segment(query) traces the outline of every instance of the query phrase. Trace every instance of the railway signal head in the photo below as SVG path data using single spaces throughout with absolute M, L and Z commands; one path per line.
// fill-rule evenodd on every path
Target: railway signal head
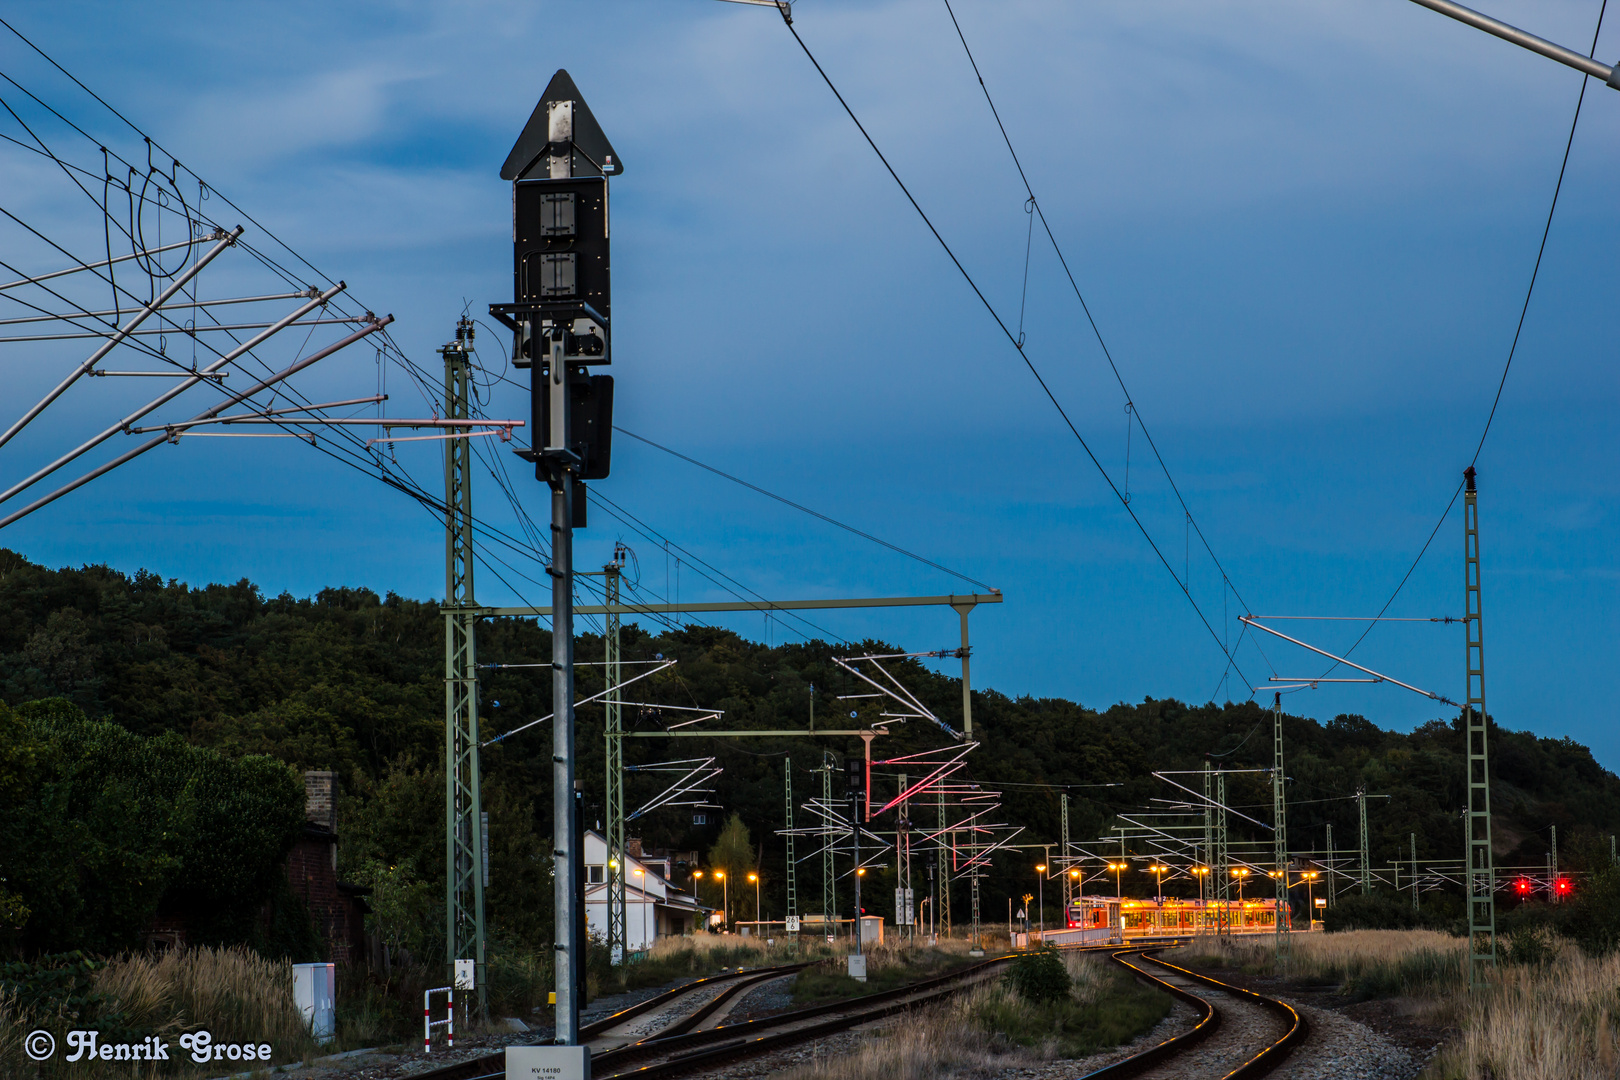
M 1532 887 L 1528 879 L 1521 877 L 1516 881 L 1516 891 L 1521 896 L 1526 896 L 1530 894 Z
M 1572 883 L 1566 878 L 1560 878 L 1555 883 L 1555 889 L 1557 894 L 1561 896 L 1568 895 L 1572 892 Z

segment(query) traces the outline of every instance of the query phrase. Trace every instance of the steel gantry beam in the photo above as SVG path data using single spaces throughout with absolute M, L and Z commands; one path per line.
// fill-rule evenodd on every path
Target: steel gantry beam
M 480 788 L 478 682 L 474 631 L 479 614 L 474 594 L 474 548 L 471 483 L 471 449 L 466 439 L 447 440 L 445 453 L 446 599 L 442 610 L 445 626 L 446 852 L 446 964 L 452 982 L 457 959 L 475 960 L 475 982 L 480 1018 L 486 1010 L 483 832 Z M 440 349 L 445 365 L 445 417 L 467 419 L 471 392 L 468 326 L 463 319 L 455 341 Z
M 787 611 L 938 606 L 951 608 L 959 614 L 961 629 L 961 647 L 947 653 L 960 659 L 963 696 L 963 738 L 972 741 L 972 713 L 968 616 L 976 605 L 1003 603 L 1003 595 L 998 590 L 985 594 L 816 599 L 792 601 L 757 600 L 647 604 L 614 602 L 601 605 L 579 605 L 572 608 L 574 615 L 664 615 L 686 613 L 756 612 L 764 614 Z M 493 617 L 551 617 L 553 608 L 537 606 L 502 606 L 482 609 L 482 614 Z M 833 732 L 781 732 L 780 734 L 837 734 Z
M 1480 985 L 1485 967 L 1495 968 L 1496 955 L 1494 854 L 1492 844 L 1487 727 L 1483 665 L 1480 565 L 1476 475 L 1472 465 L 1465 472 L 1465 614 L 1467 691 L 1463 717 L 1467 752 L 1468 826 L 1467 881 L 1470 945 L 1470 987 Z

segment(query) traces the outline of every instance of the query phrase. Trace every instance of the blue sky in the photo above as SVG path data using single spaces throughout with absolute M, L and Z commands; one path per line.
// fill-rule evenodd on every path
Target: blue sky
M 394 340 L 429 369 L 461 310 L 509 298 L 509 194 L 498 167 L 555 68 L 569 69 L 628 166 L 613 188 L 618 423 L 1003 589 L 1007 603 L 975 614 L 975 682 L 1013 694 L 1062 695 L 1096 706 L 1153 695 L 1204 701 L 1249 695 L 1165 568 L 771 10 L 700 0 L 655 3 L 23 4 L 8 15 L 21 30 L 369 308 L 397 315 Z M 1036 192 L 1142 417 L 1236 591 L 1225 590 L 1136 431 L 1130 446 L 1130 502 L 1217 632 L 1235 641 L 1239 613 L 1371 615 L 1384 603 L 1431 531 L 1477 444 L 1519 316 L 1579 88 L 1578 75 L 1401 0 L 1319 4 L 1148 2 L 1073 4 L 960 0 L 955 8 Z M 1534 300 L 1480 468 L 1489 706 L 1502 724 L 1588 742 L 1606 765 L 1619 766 L 1616 548 L 1620 306 L 1614 303 L 1620 96 L 1590 86 Z M 442 593 L 442 540 L 431 516 L 373 479 L 293 444 L 224 441 L 164 448 L 5 530 L 0 542 L 49 565 L 106 562 L 194 581 L 250 579 L 301 595 L 341 582 L 428 598 Z M 941 2 L 799 2 L 795 25 L 988 297 L 1027 337 L 1027 352 L 1117 485 L 1125 486 L 1126 403 L 1049 247 L 1035 237 L 1025 295 L 1025 196 Z M 622 437 L 603 494 L 688 551 L 770 598 L 940 593 L 967 586 Z M 1463 641 L 1457 627 L 1386 623 L 1357 649 L 1359 661 L 1450 697 L 1462 696 Z M 649 593 L 725 597 L 660 545 L 598 515 L 579 541 L 580 564 L 601 562 L 618 538 L 634 546 Z M 1460 503 L 1389 613 L 1458 615 L 1463 581 Z M 1295 693 L 1288 708 L 1323 718 L 1351 710 L 1398 728 L 1446 714 L 1440 705 L 1383 685 Z M 50 172 L 0 150 L 9 204 L 67 236 L 99 229 Z M 916 612 L 815 615 L 827 631 L 928 649 L 955 645 L 953 615 Z M 1597 2 L 1492 0 L 1491 13 L 1575 48 L 1591 42 Z M 105 399 L 67 397 L 48 428 L 12 445 L 7 476 L 111 414 Z M 303 386 L 328 400 L 374 392 L 378 372 L 370 349 L 324 361 Z M 1235 655 L 1251 682 L 1321 670 L 1289 646 L 1244 642 Z M 480 601 L 539 600 L 538 587 L 481 574 Z M 5 377 L 24 392 L 48 375 L 8 344 Z M 1348 646 L 1361 626 L 1293 623 L 1328 649 Z M 805 626 L 748 616 L 735 628 L 779 641 Z M 431 444 L 398 451 L 429 481 L 439 466 Z M 522 394 L 497 384 L 489 411 L 525 416 Z M 77 115 L 97 139 L 130 139 L 90 109 Z M 477 492 L 492 521 L 512 516 L 488 483 Z M 481 330 L 481 356 L 499 371 L 500 337 Z M 10 40 L 0 58 L 12 73 L 34 63 Z M 542 485 L 521 482 L 530 513 L 547 512 Z M 1604 33 L 1599 59 L 1620 53 L 1620 33 Z

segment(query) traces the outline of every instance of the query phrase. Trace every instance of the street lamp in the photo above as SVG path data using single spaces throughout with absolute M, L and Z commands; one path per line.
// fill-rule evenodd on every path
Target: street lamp
M 759 925 L 761 923 L 760 902 L 760 892 L 759 877 L 756 871 L 748 873 L 748 880 L 756 886 L 756 908 L 755 913 L 756 933 L 760 932 Z
M 715 878 L 723 883 L 723 924 L 729 928 L 729 883 L 725 871 L 716 869 L 713 873 Z
M 1301 874 L 1302 879 L 1306 881 L 1308 888 L 1308 899 L 1309 903 L 1308 910 L 1311 916 L 1314 916 L 1316 907 L 1314 896 L 1314 883 L 1318 878 L 1320 874 L 1316 871 L 1306 871 Z
M 1198 877 L 1200 888 L 1200 901 L 1202 902 L 1206 899 L 1205 892 L 1205 884 L 1207 876 L 1210 872 L 1210 868 L 1206 866 L 1195 866 L 1191 868 L 1191 873 Z
M 1164 900 L 1162 892 L 1162 878 L 1163 874 L 1170 871 L 1170 867 L 1156 863 L 1148 869 L 1157 876 L 1156 881 L 1156 901 L 1161 902 Z
M 1243 900 L 1243 887 L 1245 879 L 1250 873 L 1249 868 L 1239 867 L 1232 869 L 1231 873 L 1237 880 L 1240 905 Z
M 1109 870 L 1116 873 L 1116 893 L 1117 899 L 1122 899 L 1122 891 L 1121 876 L 1123 871 L 1127 868 L 1127 864 L 1123 860 L 1118 862 L 1109 862 L 1107 865 Z
M 1044 879 L 1047 868 L 1047 864 L 1037 864 L 1035 868 L 1038 874 L 1038 903 L 1040 910 L 1038 916 L 1038 930 L 1044 941 Z

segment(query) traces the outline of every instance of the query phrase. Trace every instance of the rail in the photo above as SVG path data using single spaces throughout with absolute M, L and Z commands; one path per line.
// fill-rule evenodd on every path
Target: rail
M 1309 1025 L 1305 1018 L 1287 1003 L 1173 964 L 1138 948 L 1115 952 L 1110 959 L 1153 983 L 1174 997 L 1192 1006 L 1203 1015 L 1192 1029 L 1141 1052 L 1086 1075 L 1080 1080 L 1127 1080 L 1174 1058 L 1212 1035 L 1221 1025 L 1221 1012 L 1211 1001 L 1164 980 L 1124 958 L 1132 956 L 1173 971 L 1189 979 L 1252 1002 L 1277 1015 L 1290 1025 L 1284 1035 L 1266 1046 L 1226 1076 L 1223 1080 L 1257 1080 L 1273 1070 L 1309 1035 Z

